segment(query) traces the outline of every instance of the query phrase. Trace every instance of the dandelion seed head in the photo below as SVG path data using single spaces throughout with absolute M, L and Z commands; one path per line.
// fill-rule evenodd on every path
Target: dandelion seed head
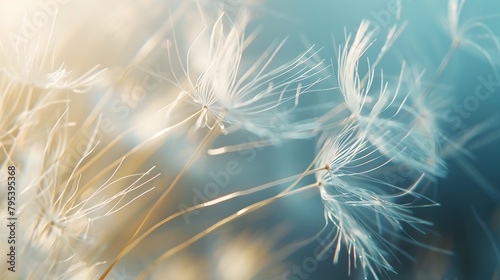
M 447 21 L 445 28 L 450 35 L 452 40 L 451 46 L 447 56 L 443 60 L 444 64 L 440 68 L 444 67 L 448 62 L 453 51 L 460 46 L 487 61 L 498 80 L 500 76 L 498 72 L 500 53 L 500 42 L 499 38 L 488 25 L 482 22 L 487 19 L 500 19 L 499 15 L 483 15 L 463 20 L 461 18 L 461 14 L 466 0 L 448 0 L 448 10 Z
M 360 264 L 365 275 L 378 279 L 382 273 L 395 272 L 390 260 L 397 257 L 396 253 L 406 254 L 394 244 L 394 240 L 405 241 L 412 240 L 406 237 L 405 227 L 414 228 L 420 230 L 430 224 L 426 221 L 413 217 L 410 209 L 417 205 L 399 204 L 397 199 L 405 197 L 415 200 L 427 200 L 415 190 L 421 183 L 422 175 L 408 183 L 409 187 L 405 189 L 386 180 L 386 176 L 392 173 L 391 167 L 395 160 L 386 156 L 388 152 L 380 149 L 385 145 L 375 143 L 358 123 L 358 120 L 353 119 L 335 130 L 325 131 L 320 139 L 319 144 L 321 154 L 316 167 L 328 167 L 328 171 L 321 170 L 316 173 L 317 180 L 321 182 L 319 186 L 321 196 L 325 209 L 325 218 L 334 226 L 329 235 L 333 238 L 323 251 L 333 248 L 334 253 L 333 258 L 334 264 L 340 260 L 340 252 L 344 251 L 348 256 L 350 265 L 348 269 L 355 268 Z
M 209 42 L 209 47 L 203 46 L 207 51 L 207 59 L 205 65 L 199 73 L 195 75 L 196 70 L 188 68 L 184 74 L 188 79 L 190 88 L 182 90 L 177 99 L 179 101 L 185 97 L 189 99 L 188 102 L 199 107 L 194 128 L 207 127 L 212 129 L 217 119 L 228 132 L 243 129 L 262 136 L 271 137 L 277 135 L 276 128 L 281 126 L 280 130 L 292 132 L 301 126 L 290 125 L 287 115 L 297 104 L 299 96 L 306 93 L 322 79 L 316 77 L 324 68 L 321 62 L 310 67 L 308 64 L 315 54 L 312 48 L 288 63 L 272 68 L 273 61 L 285 42 L 273 45 L 268 49 L 250 65 L 243 65 L 243 58 L 246 54 L 247 46 L 254 40 L 255 34 L 246 37 L 244 31 L 249 21 L 248 13 L 243 12 L 234 23 L 222 12 L 212 26 L 208 27 L 197 39 L 201 42 Z M 177 104 L 169 105 L 169 115 Z M 198 42 L 195 41 L 190 49 L 195 49 Z M 224 24 L 225 20 L 229 22 L 229 29 Z M 209 37 L 202 41 L 202 35 Z
M 337 177 L 332 183 L 320 185 L 320 192 L 325 208 L 325 216 L 333 225 L 332 234 L 333 238 L 323 251 L 334 248 L 333 262 L 337 263 L 340 257 L 340 253 L 344 248 L 349 258 L 350 266 L 356 267 L 358 261 L 365 275 L 378 279 L 381 275 L 390 272 L 395 273 L 395 269 L 391 264 L 391 259 L 397 259 L 396 253 L 406 255 L 394 241 L 413 242 L 406 234 L 404 225 L 421 230 L 430 224 L 426 221 L 413 217 L 409 207 L 391 202 L 389 196 L 376 192 L 362 184 L 360 180 L 349 183 Z
M 396 86 L 391 90 L 388 86 L 388 82 L 384 81 L 382 72 L 378 95 L 370 93 L 374 79 L 374 65 L 368 64 L 368 70 L 364 76 L 360 74 L 358 64 L 360 59 L 373 42 L 374 31 L 370 31 L 370 22 L 364 21 L 360 25 L 351 44 L 351 36 L 347 37 L 346 44 L 339 56 L 339 72 L 338 76 L 340 88 L 346 103 L 351 112 L 356 118 L 356 122 L 365 138 L 389 159 L 394 162 L 408 164 L 416 169 L 434 176 L 443 177 L 446 173 L 443 160 L 440 159 L 438 147 L 432 134 L 413 126 L 416 120 L 423 122 L 421 112 L 415 114 L 412 119 L 408 120 L 408 110 L 412 110 L 407 103 L 411 90 L 402 97 L 398 96 L 404 88 L 403 78 L 404 78 L 405 63 L 402 64 L 402 69 L 396 82 Z M 392 31 L 393 35 L 388 36 L 384 45 L 385 49 L 380 52 L 374 64 L 382 57 L 397 36 L 398 31 Z M 431 116 L 430 112 L 426 115 Z
M 19 233 L 21 248 L 19 254 L 31 267 L 23 266 L 21 273 L 31 277 L 43 275 L 55 279 L 86 279 L 95 277 L 95 260 L 100 258 L 99 248 L 102 241 L 102 234 L 94 226 L 95 222 L 116 213 L 150 190 L 144 190 L 143 186 L 151 180 L 144 179 L 150 171 L 120 177 L 116 175 L 120 165 L 113 171 L 101 174 L 95 184 L 89 184 L 81 165 L 83 161 L 92 159 L 97 144 L 96 137 L 97 130 L 88 138 L 74 132 L 75 129 L 66 110 L 54 124 L 46 139 L 40 138 L 38 142 L 32 145 L 29 150 L 29 176 L 23 176 L 23 187 L 19 192 L 19 219 L 24 221 L 23 231 Z M 97 120 L 96 128 L 100 124 Z M 79 149 L 74 148 L 77 144 Z

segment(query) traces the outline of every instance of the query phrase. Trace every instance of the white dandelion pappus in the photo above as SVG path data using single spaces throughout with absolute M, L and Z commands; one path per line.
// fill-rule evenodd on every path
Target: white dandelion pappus
M 195 116 L 197 119 L 193 127 L 194 130 L 204 127 L 212 128 L 218 124 L 227 134 L 240 129 L 246 130 L 266 138 L 274 138 L 279 139 L 281 133 L 287 132 L 287 137 L 310 137 L 309 127 L 305 125 L 295 125 L 287 122 L 287 114 L 297 106 L 300 96 L 310 91 L 322 78 L 311 81 L 324 69 L 322 63 L 313 63 L 312 59 L 316 52 L 311 48 L 291 61 L 271 69 L 272 64 L 285 41 L 270 47 L 248 67 L 243 64 L 247 48 L 255 38 L 255 33 L 248 37 L 244 37 L 244 31 L 249 21 L 248 13 L 242 12 L 235 24 L 228 20 L 225 13 L 221 13 L 211 29 L 206 28 L 199 36 L 191 46 L 188 52 L 188 60 L 182 74 L 182 78 L 187 78 L 188 87 L 183 87 L 178 77 L 174 75 L 175 83 L 182 91 L 173 103 L 166 107 L 167 116 L 171 116 L 181 101 L 185 101 L 196 109 L 195 113 L 188 118 Z M 190 69 L 190 57 L 191 49 L 196 47 L 197 43 L 209 41 L 208 46 L 203 46 L 207 51 L 207 61 L 200 73 L 194 73 L 197 69 Z M 224 26 L 225 21 L 229 21 L 230 28 L 228 32 Z
M 121 164 L 107 177 L 102 178 L 103 183 L 83 191 L 80 185 L 83 175 L 77 172 L 79 165 L 90 156 L 97 145 L 95 141 L 97 128 L 78 161 L 68 168 L 66 159 L 70 148 L 69 127 L 73 125 L 68 122 L 66 111 L 54 126 L 51 131 L 44 148 L 39 150 L 34 146 L 30 152 L 42 159 L 35 170 L 29 171 L 38 174 L 34 178 L 20 193 L 22 203 L 19 208 L 19 217 L 25 221 L 26 227 L 21 236 L 23 245 L 20 254 L 27 262 L 21 268 L 21 274 L 29 278 L 34 275 L 57 279 L 73 279 L 78 275 L 87 275 L 87 265 L 80 265 L 95 262 L 95 258 L 99 258 L 96 231 L 93 227 L 93 223 L 99 220 L 108 218 L 153 189 L 144 190 L 144 186 L 159 175 L 148 178 L 152 169 L 143 173 L 133 174 L 117 178 L 116 174 Z M 94 269 L 99 263 L 95 263 L 90 269 Z M 122 184 L 118 191 L 113 190 Z M 96 276 L 95 270 L 92 277 Z
M 452 41 L 450 48 L 443 59 L 438 69 L 438 75 L 443 71 L 457 48 L 461 46 L 471 49 L 476 53 L 483 57 L 489 63 L 496 78 L 500 78 L 498 71 L 500 55 L 500 42 L 498 37 L 488 25 L 482 22 L 482 20 L 495 19 L 500 19 L 499 14 L 470 18 L 461 23 L 461 15 L 465 0 L 448 0 L 448 14 L 446 28 L 451 37 Z
M 317 164 L 318 167 L 327 166 L 328 172 L 321 171 L 316 174 L 322 199 L 325 207 L 325 226 L 322 231 L 326 231 L 330 222 L 334 225 L 328 235 L 332 240 L 325 247 L 321 254 L 325 253 L 333 248 L 333 262 L 337 263 L 340 258 L 340 253 L 344 247 L 348 256 L 350 275 L 351 267 L 356 268 L 359 263 L 365 276 L 371 276 L 378 280 L 381 274 L 396 272 L 391 263 L 391 258 L 397 258 L 396 252 L 411 257 L 401 250 L 394 241 L 404 241 L 424 247 L 429 247 L 415 241 L 406 233 L 405 225 L 421 232 L 432 223 L 412 216 L 411 208 L 436 205 L 434 202 L 417 193 L 416 188 L 422 183 L 423 175 L 418 176 L 411 183 L 407 189 L 388 183 L 376 177 L 377 171 L 391 172 L 387 167 L 391 160 L 378 152 L 376 147 L 363 137 L 363 133 L 358 131 L 356 124 L 351 123 L 342 128 L 334 137 L 329 133 L 324 135 L 319 144 L 324 152 Z M 425 201 L 428 205 L 409 203 L 398 204 L 396 200 L 404 197 Z
M 439 88 L 431 90 L 423 84 L 424 71 L 419 72 L 415 69 L 408 74 L 405 78 L 409 93 L 406 106 L 401 110 L 408 114 L 408 123 L 412 130 L 420 141 L 423 148 L 429 151 L 427 155 L 427 162 L 431 165 L 441 166 L 443 175 L 447 172 L 444 161 L 445 157 L 444 149 L 447 146 L 454 149 L 454 153 L 459 152 L 463 154 L 470 155 L 460 144 L 446 135 L 442 124 L 446 117 L 441 114 L 453 105 L 453 98 L 443 93 L 450 89 L 444 88 Z
M 99 76 L 106 69 L 100 69 L 99 64 L 80 75 L 76 75 L 69 70 L 64 61 L 58 62 L 56 56 L 56 47 L 54 43 L 54 29 L 57 16 L 56 16 L 49 31 L 39 30 L 35 37 L 26 42 L 21 31 L 17 36 L 16 40 L 10 44 L 0 43 L 0 48 L 4 55 L 0 56 L 0 61 L 3 66 L 2 73 L 14 81 L 31 87 L 43 89 L 50 91 L 55 90 L 67 90 L 79 93 L 87 92 L 91 86 L 99 82 Z M 29 24 L 27 19 L 25 18 L 20 30 L 23 30 L 25 24 Z
M 395 27 L 391 29 L 373 65 L 367 60 L 367 74 L 361 78 L 359 71 L 359 61 L 374 41 L 373 37 L 375 33 L 368 21 L 362 21 L 354 38 L 351 43 L 351 35 L 347 36 L 345 45 L 339 53 L 338 64 L 338 81 L 341 92 L 349 109 L 356 120 L 359 127 L 366 135 L 366 137 L 377 149 L 395 162 L 408 164 L 414 168 L 429 175 L 441 177 L 446 176 L 446 168 L 439 156 L 436 149 L 427 149 L 427 141 L 421 141 L 428 137 L 412 127 L 407 115 L 405 113 L 409 92 L 403 96 L 399 96 L 404 75 L 405 63 L 402 64 L 402 69 L 394 89 L 389 89 L 388 82 L 384 80 L 383 72 L 381 72 L 380 88 L 377 94 L 371 94 L 375 71 L 375 67 L 401 31 Z
M 28 131 L 39 122 L 40 116 L 42 110 L 56 104 L 66 102 L 63 100 L 52 99 L 48 96 L 41 96 L 40 94 L 34 93 L 32 89 L 28 89 L 25 85 L 17 83 L 2 73 L 0 79 L 0 110 L 2 113 L 2 117 L 0 120 L 0 141 L 4 147 L 11 155 L 15 149 L 15 146 L 21 146 L 28 136 Z

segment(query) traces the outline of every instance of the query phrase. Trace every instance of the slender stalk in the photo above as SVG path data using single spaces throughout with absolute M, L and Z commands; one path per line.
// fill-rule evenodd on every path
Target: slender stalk
M 139 226 L 115 259 L 113 261 L 102 275 L 101 274 L 100 280 L 104 280 L 109 273 L 123 255 L 134 239 L 138 235 L 140 231 L 144 226 L 146 222 L 150 217 L 155 209 L 160 205 L 160 203 L 170 192 L 173 188 L 178 182 L 200 154 L 201 150 L 208 144 L 210 139 L 214 136 L 217 125 L 220 121 L 217 121 L 213 129 L 208 132 L 196 150 L 192 155 L 186 164 L 183 168 L 177 175 L 171 183 L 158 199 L 149 210 Z
M 140 143 L 102 170 L 88 182 L 82 187 L 81 191 L 85 190 L 101 176 L 107 172 L 113 169 L 121 160 L 121 158 L 125 158 L 133 154 L 157 138 L 161 135 L 156 134 L 156 135 L 147 139 Z M 99 158 L 115 144 L 116 144 L 118 138 L 122 137 L 123 138 L 126 134 L 130 133 L 133 129 L 140 126 L 135 127 L 127 130 L 121 134 L 115 139 L 111 142 L 102 150 L 77 171 L 82 173 L 88 168 Z M 204 110 L 200 110 L 195 113 L 182 122 L 168 128 L 173 129 L 185 123 L 199 114 Z M 162 134 L 166 134 L 166 129 L 164 129 Z
M 247 190 L 242 191 L 234 192 L 212 200 L 196 205 L 192 206 L 181 211 L 177 212 L 162 220 L 150 228 L 140 236 L 131 243 L 125 251 L 124 255 L 128 253 L 143 240 L 150 234 L 161 226 L 176 218 L 188 213 L 195 211 L 199 209 L 211 206 L 239 197 L 247 195 L 254 193 L 277 186 L 301 176 L 311 175 L 317 172 L 326 169 L 324 168 L 316 168 L 318 169 L 311 170 L 306 174 L 302 173 L 258 186 L 252 188 Z
M 155 260 L 143 271 L 135 278 L 140 280 L 145 278 L 153 269 L 157 265 L 163 260 L 187 247 L 205 236 L 213 231 L 226 224 L 244 215 L 248 214 L 257 210 L 265 206 L 270 204 L 275 201 L 286 196 L 297 194 L 302 192 L 320 186 L 317 182 L 292 191 L 284 191 L 275 196 L 258 202 L 246 207 L 231 215 L 215 223 L 203 231 L 199 233 L 187 240 L 170 249 Z

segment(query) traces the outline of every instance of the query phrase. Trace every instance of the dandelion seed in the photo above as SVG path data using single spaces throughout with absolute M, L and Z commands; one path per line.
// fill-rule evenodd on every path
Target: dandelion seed
M 245 39 L 243 31 L 249 20 L 248 14 L 243 12 L 235 23 L 231 23 L 229 32 L 224 28 L 223 21 L 227 19 L 225 13 L 221 14 L 210 30 L 206 30 L 199 36 L 208 35 L 207 62 L 203 70 L 196 76 L 188 61 L 187 69 L 181 74 L 188 79 L 189 88 L 184 88 L 176 76 L 174 81 L 182 90 L 175 101 L 167 107 L 167 116 L 173 115 L 172 111 L 183 100 L 198 108 L 195 114 L 197 118 L 193 129 L 204 127 L 213 128 L 216 121 L 221 119 L 220 126 L 226 131 L 233 131 L 239 129 L 247 130 L 261 136 L 273 139 L 283 131 L 300 138 L 299 126 L 286 123 L 287 115 L 297 104 L 299 96 L 310 91 L 322 78 L 311 81 L 324 69 L 321 62 L 308 67 L 308 63 L 316 53 L 312 48 L 286 64 L 270 69 L 270 65 L 285 42 L 271 47 L 249 67 L 243 67 L 242 59 L 248 46 L 254 38 L 255 34 Z M 282 126 L 281 131 L 274 128 Z M 190 48 L 195 48 L 197 41 Z M 197 38 L 200 42 L 204 42 L 201 38 Z M 288 103 L 292 104 L 286 107 Z
M 430 150 L 427 146 L 428 135 L 414 128 L 402 115 L 408 106 L 406 102 L 410 91 L 402 99 L 399 95 L 404 75 L 405 63 L 402 64 L 402 69 L 395 88 L 392 93 L 384 79 L 383 71 L 381 75 L 380 88 L 377 95 L 371 94 L 375 71 L 368 61 L 366 78 L 361 78 L 359 71 L 359 60 L 368 49 L 373 41 L 374 30 L 370 30 L 370 25 L 369 21 L 362 21 L 351 44 L 351 36 L 347 37 L 345 45 L 339 54 L 338 79 L 339 85 L 347 106 L 355 118 L 360 129 L 377 149 L 395 162 L 406 163 L 423 172 L 432 175 L 442 177 L 447 173 L 443 163 L 439 158 L 436 148 Z M 399 32 L 392 30 L 383 48 L 391 45 L 396 36 Z M 382 50 L 373 65 L 376 65 L 386 50 Z M 430 145 L 436 145 L 433 141 Z
M 73 74 L 66 66 L 64 62 L 57 63 L 53 35 L 55 24 L 55 18 L 49 33 L 45 38 L 45 33 L 40 30 L 38 35 L 28 42 L 24 42 L 28 39 L 22 37 L 22 32 L 18 33 L 17 40 L 11 45 L 0 44 L 0 48 L 4 56 L 0 57 L 3 66 L 2 71 L 4 75 L 17 82 L 28 86 L 48 90 L 68 90 L 80 93 L 88 91 L 90 87 L 98 82 L 98 77 L 105 69 L 99 70 L 100 66 L 95 66 L 79 76 Z M 21 29 L 22 31 L 28 23 L 26 18 Z
M 500 41 L 489 26 L 480 21 L 482 20 L 499 18 L 499 15 L 486 16 L 473 18 L 468 19 L 462 23 L 460 18 L 465 1 L 466 0 L 448 0 L 448 6 L 447 29 L 450 34 L 452 39 L 452 43 L 447 53 L 441 62 L 436 75 L 440 75 L 443 70 L 444 70 L 456 49 L 460 46 L 468 47 L 481 56 L 489 63 L 497 79 L 500 77 L 498 71 L 498 60 L 500 53 Z
M 43 158 L 30 172 L 33 180 L 24 186 L 20 194 L 19 216 L 26 224 L 21 236 L 20 254 L 30 265 L 23 265 L 20 273 L 26 277 L 34 277 L 35 271 L 37 276 L 44 275 L 48 278 L 61 279 L 67 279 L 81 275 L 91 275 L 95 278 L 95 265 L 86 265 L 100 256 L 91 254 L 99 246 L 93 225 L 97 221 L 109 217 L 122 209 L 151 190 L 142 188 L 156 177 L 147 178 L 151 170 L 142 173 L 116 178 L 116 174 L 121 164 L 104 181 L 101 185 L 86 192 L 82 191 L 80 184 L 84 175 L 76 173 L 80 164 L 92 155 L 95 145 L 93 136 L 89 141 L 79 160 L 68 169 L 66 158 L 71 148 L 68 133 L 70 128 L 66 111 L 54 126 L 49 135 L 45 147 L 39 149 L 35 146 L 30 150 L 31 154 Z M 112 191 L 117 187 L 121 190 L 116 192 Z
M 415 189 L 421 184 L 423 174 L 414 181 L 407 190 L 400 187 L 384 181 L 374 176 L 378 171 L 391 172 L 387 167 L 391 160 L 378 152 L 378 146 L 369 142 L 365 137 L 363 132 L 358 131 L 355 124 L 351 123 L 342 129 L 336 136 L 332 137 L 325 135 L 320 143 L 324 151 L 317 166 L 328 166 L 328 172 L 318 172 L 316 176 L 320 184 L 321 197 L 325 206 L 325 218 L 334 225 L 329 236 L 333 236 L 320 255 L 333 248 L 333 262 L 338 263 L 342 248 L 346 249 L 349 260 L 349 274 L 352 265 L 355 269 L 358 262 L 365 275 L 379 280 L 380 275 L 390 272 L 396 272 L 390 262 L 390 258 L 396 258 L 396 252 L 406 255 L 391 239 L 414 243 L 413 239 L 406 234 L 404 224 L 418 231 L 422 231 L 424 226 L 430 226 L 429 222 L 413 217 L 411 209 L 419 206 L 414 204 L 398 204 L 394 199 L 402 197 L 411 197 L 428 202 L 435 205 L 432 201 L 418 194 Z

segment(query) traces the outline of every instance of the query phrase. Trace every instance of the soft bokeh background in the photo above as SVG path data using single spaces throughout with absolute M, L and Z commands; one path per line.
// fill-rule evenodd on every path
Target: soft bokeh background
M 163 25 L 168 17 L 175 23 L 180 44 L 192 41 L 201 27 L 196 8 L 183 9 L 182 2 L 144 1 L 140 3 L 131 1 L 71 1 L 60 7 L 55 24 L 55 56 L 77 72 L 83 72 L 97 64 L 108 69 L 104 74 L 104 81 L 87 93 L 89 98 L 78 95 L 74 118 L 78 119 L 98 105 L 109 92 L 111 97 L 102 110 L 103 118 L 109 118 L 115 126 L 103 139 L 108 142 L 132 124 L 144 119 L 176 97 L 177 89 L 163 82 L 143 96 L 132 95 L 134 87 L 146 73 L 169 70 L 165 50 L 171 42 L 168 28 Z M 392 279 L 500 279 L 500 79 L 488 98 L 479 102 L 477 108 L 459 119 L 460 125 L 455 128 L 457 114 L 448 107 L 442 113 L 441 128 L 450 139 L 458 139 L 482 126 L 481 132 L 464 146 L 472 152 L 474 157 L 448 158 L 449 176 L 432 183 L 425 190 L 426 195 L 440 203 L 440 207 L 416 209 L 414 214 L 434 223 L 433 232 L 424 235 L 415 233 L 415 238 L 422 243 L 453 251 L 453 256 L 405 243 L 399 245 L 412 259 L 399 254 L 393 262 L 398 274 L 389 274 Z M 247 33 L 262 27 L 247 54 L 249 61 L 257 57 L 271 44 L 288 38 L 275 63 L 284 63 L 313 45 L 320 50 L 317 58 L 336 65 L 337 47 L 345 41 L 345 34 L 354 32 L 362 19 L 370 20 L 380 27 L 380 43 L 391 26 L 408 23 L 402 34 L 380 65 L 387 77 L 399 75 L 402 60 L 415 69 L 426 70 L 423 80 L 429 83 L 435 78 L 436 71 L 453 41 L 447 30 L 447 1 L 368 1 L 300 0 L 226 1 L 199 1 L 199 8 L 214 15 L 220 2 L 227 8 L 229 16 L 237 16 L 237 9 L 242 6 L 249 8 L 254 18 Z M 348 277 L 346 252 L 337 265 L 332 264 L 331 257 L 323 261 L 312 261 L 321 245 L 316 241 L 297 247 L 292 245 L 314 236 L 323 226 L 323 205 L 318 194 L 313 191 L 278 201 L 269 206 L 229 224 L 172 257 L 154 272 L 154 276 L 163 279 L 364 279 L 361 270 L 354 270 Z M 217 156 L 201 155 L 169 197 L 155 213 L 155 221 L 195 203 L 206 185 L 214 180 L 209 174 L 226 170 L 229 162 L 235 162 L 241 170 L 227 185 L 216 189 L 214 197 L 297 174 L 306 168 L 315 155 L 315 139 L 290 141 L 273 147 L 264 147 Z M 125 161 L 123 174 L 139 168 L 143 171 L 154 165 L 163 175 L 155 183 L 157 188 L 124 210 L 111 222 L 98 223 L 102 240 L 112 240 L 102 252 L 106 258 L 114 257 L 117 250 L 133 232 L 148 207 L 182 167 L 203 136 L 180 133 L 160 144 L 153 145 Z M 269 197 L 278 191 L 271 190 L 212 207 L 182 218 L 158 230 L 118 263 L 114 277 L 118 279 L 133 275 L 166 249 L 246 205 Z M 486 60 L 482 54 L 470 47 L 459 47 L 431 90 L 453 98 L 453 104 L 463 105 L 474 93 L 483 78 L 491 77 L 496 82 L 494 69 L 500 67 L 500 49 L 479 33 L 468 34 L 492 57 L 493 65 Z M 479 17 L 496 34 L 500 34 L 500 2 L 484 0 L 465 2 L 461 21 Z M 145 139 L 167 121 L 158 120 L 124 138 L 100 165 L 104 166 Z M 15 30 L 21 21 L 21 15 L 36 12 L 41 8 L 29 0 L 16 5 L 0 4 L 10 9 L 0 9 L 0 21 L 4 30 Z M 330 89 L 301 97 L 301 105 L 309 114 L 319 115 L 325 108 L 313 109 L 307 107 L 341 97 L 338 90 Z M 259 140 L 248 133 L 242 132 L 232 135 L 219 137 L 211 146 L 217 147 Z M 156 33 L 161 35 L 158 40 L 152 40 L 152 48 L 142 60 L 132 61 L 133 54 Z M 324 74 L 333 76 L 320 86 L 327 89 L 337 86 L 334 72 L 330 70 Z M 299 267 L 302 273 L 292 273 Z M 51 29 L 49 22 L 43 29 Z

